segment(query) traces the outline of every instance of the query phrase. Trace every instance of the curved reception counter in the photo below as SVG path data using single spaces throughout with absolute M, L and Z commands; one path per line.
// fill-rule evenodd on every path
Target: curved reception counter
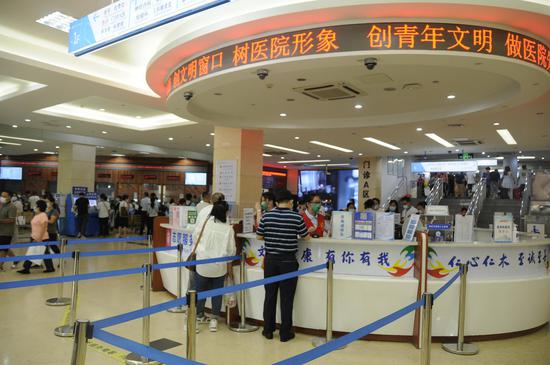
M 428 268 L 428 291 L 433 293 L 447 282 L 458 270 L 458 264 L 469 262 L 466 304 L 466 336 L 481 336 L 488 339 L 519 335 L 544 325 L 550 320 L 550 276 L 549 267 L 550 239 L 531 239 L 514 243 L 500 244 L 492 243 L 488 237 L 486 242 L 462 243 L 429 243 Z M 413 275 L 416 242 L 364 240 L 339 240 L 328 238 L 321 238 L 301 242 L 297 258 L 302 268 L 317 265 L 330 259 L 334 261 L 334 301 L 333 330 L 340 332 L 351 332 L 415 301 L 419 282 Z M 299 277 L 294 308 L 294 323 L 300 330 L 325 330 L 326 298 L 326 272 L 322 271 Z M 457 336 L 458 314 L 459 281 L 457 281 L 435 302 L 433 312 L 433 337 Z M 247 281 L 263 279 L 262 265 L 265 249 L 262 241 L 257 240 L 254 234 L 239 234 L 247 254 Z M 413 332 L 414 313 L 410 314 L 373 333 L 403 340 L 409 339 Z M 264 287 L 255 287 L 246 292 L 247 317 L 261 321 L 264 296 Z M 191 250 L 190 230 L 183 230 L 164 226 L 167 230 L 167 241 L 171 244 L 183 243 L 187 253 Z M 170 292 L 176 294 L 176 269 L 162 270 L 163 285 Z M 156 253 L 159 263 L 176 261 L 176 251 Z M 182 277 L 185 292 L 188 278 L 187 270 L 183 270 Z M 238 267 L 235 267 L 235 278 L 238 279 Z

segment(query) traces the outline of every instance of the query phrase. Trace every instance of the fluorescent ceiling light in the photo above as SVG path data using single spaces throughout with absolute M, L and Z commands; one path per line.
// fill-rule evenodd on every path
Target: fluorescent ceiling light
M 12 125 L 13 128 L 18 128 L 18 125 Z
M 34 142 L 38 142 L 40 143 L 44 142 L 43 140 L 33 139 L 20 137 L 16 137 L 4 135 L 0 135 L 0 138 L 5 138 L 18 140 Z
M 533 160 L 537 158 L 534 156 L 517 156 L 517 159 L 520 160 Z
M 264 153 L 263 156 L 264 157 L 272 157 L 272 155 Z
M 111 156 L 118 157 L 122 157 L 126 156 L 124 154 L 112 153 Z
M 298 164 L 311 163 L 330 162 L 330 160 L 326 159 L 321 159 L 317 160 L 303 160 L 285 161 L 278 161 L 279 164 Z
M 70 25 L 73 22 L 77 20 L 72 17 L 57 11 L 54 12 L 49 14 L 41 18 L 36 20 L 36 22 L 64 32 L 69 33 Z
M 504 160 L 504 157 L 503 156 L 499 156 L 495 158 L 498 160 Z
M 54 155 L 57 153 L 49 151 L 44 151 L 43 154 Z
M 425 136 L 444 146 L 448 148 L 450 148 L 454 147 L 454 145 L 448 141 L 442 138 L 436 134 L 434 133 L 426 133 Z
M 327 167 L 344 166 L 348 166 L 351 164 L 347 163 L 336 163 L 332 164 L 317 164 L 309 165 L 307 166 L 316 167 Z
M 280 117 L 285 117 L 288 115 L 285 113 L 280 113 Z
M 392 150 L 399 150 L 402 149 L 398 147 L 388 143 L 382 141 L 372 137 L 365 137 L 363 139 L 368 141 L 382 146 L 388 148 Z
M 354 151 L 352 150 L 341 147 L 325 143 L 318 141 L 310 141 L 310 143 L 325 147 L 340 151 L 348 153 L 352 153 Z
M 269 144 L 264 144 L 265 147 L 267 147 L 281 150 L 285 151 L 292 152 L 305 155 L 309 155 L 310 153 L 308 152 L 297 150 L 285 147 Z
M 31 122 L 31 119 L 24 119 L 25 122 Z
M 509 145 L 516 145 L 517 143 L 516 141 L 511 134 L 508 129 L 498 129 L 497 132 L 504 141 Z
M 207 144 L 204 146 L 208 147 L 211 147 L 211 144 Z
M 415 131 L 420 131 L 418 132 L 423 131 L 423 128 L 419 127 L 415 129 L 417 130 Z
M 148 152 L 144 152 L 142 151 L 138 153 L 145 155 L 149 155 L 151 153 Z
M 106 125 L 141 131 L 148 131 L 163 128 L 187 125 L 192 125 L 197 123 L 179 117 L 170 113 L 160 113 L 147 117 L 134 117 L 107 111 L 101 112 L 96 109 L 83 107 L 68 103 L 64 103 L 45 108 L 35 111 L 35 113 L 76 120 L 80 120 L 93 123 Z
M 454 99 L 457 97 L 454 95 L 449 95 L 448 94 L 447 99 Z
M 354 105 L 354 108 L 359 110 L 360 109 L 364 108 L 363 107 L 361 104 L 358 104 Z

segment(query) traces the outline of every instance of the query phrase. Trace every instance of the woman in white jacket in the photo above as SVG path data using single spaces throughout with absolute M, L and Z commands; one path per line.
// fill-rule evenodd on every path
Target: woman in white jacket
M 230 256 L 236 255 L 236 247 L 233 227 L 228 223 L 227 214 L 229 208 L 227 202 L 220 201 L 213 205 L 210 216 L 205 224 L 202 236 L 199 242 L 197 242 L 196 255 L 197 260 Z M 214 263 L 212 264 L 197 265 L 195 281 L 197 291 L 200 292 L 213 289 L 222 288 L 224 285 L 226 275 L 232 276 L 231 263 Z M 217 331 L 217 320 L 221 310 L 222 300 L 222 296 L 212 297 L 212 314 L 209 324 L 209 329 L 212 333 Z M 197 302 L 197 317 L 199 323 L 206 323 L 206 319 L 204 315 L 204 310 L 205 300 L 201 300 Z

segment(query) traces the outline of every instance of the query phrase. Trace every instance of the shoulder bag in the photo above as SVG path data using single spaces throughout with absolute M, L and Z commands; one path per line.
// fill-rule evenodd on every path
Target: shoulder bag
M 205 221 L 202 227 L 196 243 L 192 251 L 186 260 L 187 262 L 196 261 L 196 250 L 198 246 L 203 235 L 204 229 L 210 218 L 210 216 L 208 216 L 208 217 Z M 190 266 L 186 266 L 184 267 L 190 271 L 195 272 L 196 272 L 196 265 L 191 265 Z

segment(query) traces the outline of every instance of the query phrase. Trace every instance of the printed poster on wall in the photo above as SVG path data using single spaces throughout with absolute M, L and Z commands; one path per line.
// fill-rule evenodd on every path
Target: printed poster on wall
M 216 176 L 215 182 L 216 186 L 215 192 L 219 192 L 224 194 L 227 202 L 236 202 L 237 178 L 237 160 L 216 160 L 215 172 Z

